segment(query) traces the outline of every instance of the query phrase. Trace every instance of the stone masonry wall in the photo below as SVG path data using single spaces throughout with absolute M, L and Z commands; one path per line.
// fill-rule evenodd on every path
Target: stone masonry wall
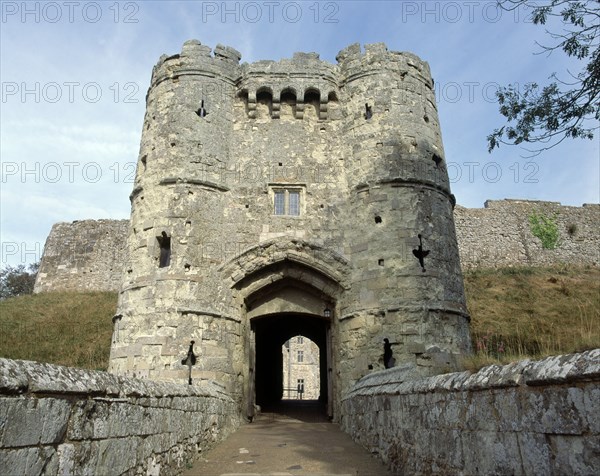
M 551 202 L 528 200 L 510 200 L 487 200 L 483 209 L 469 209 L 458 206 L 453 210 L 462 268 L 518 266 L 541 266 L 559 263 L 600 265 L 600 236 L 597 231 L 600 220 L 600 204 L 585 204 L 581 207 L 563 206 L 557 202 Z M 542 214 L 548 217 L 556 217 L 559 235 L 558 246 L 554 249 L 544 249 L 539 239 L 532 234 L 528 218 L 533 213 Z
M 0 474 L 68 474 L 89 475 L 110 474 L 115 475 L 128 474 L 165 475 L 181 473 L 197 453 L 205 450 L 223 439 L 239 425 L 238 409 L 231 398 L 214 382 L 203 381 L 191 386 L 145 381 L 120 377 L 103 372 L 77 369 L 33 362 L 0 359 Z
M 121 287 L 123 264 L 126 260 L 126 248 L 125 244 L 128 230 L 129 220 L 85 220 L 68 223 L 58 223 L 54 225 L 47 239 L 35 285 L 34 292 L 73 290 L 116 291 Z
M 596 229 L 600 219 L 600 204 L 585 204 L 581 207 L 563 206 L 557 202 L 506 199 L 485 201 L 485 208 L 466 208 L 459 205 L 453 210 L 462 268 L 534 265 L 534 266 L 561 263 L 600 265 L 600 237 Z M 58 223 L 54 225 L 47 240 L 35 287 L 35 293 L 58 290 L 119 290 L 122 268 L 126 260 L 126 249 L 122 244 L 127 240 L 128 220 L 87 220 L 68 223 Z M 553 250 L 543 250 L 540 240 L 531 234 L 527 217 L 534 211 L 551 216 L 556 212 L 560 236 L 559 246 Z M 576 227 L 574 234 L 569 234 L 569 228 L 573 223 Z
M 551 357 L 535 363 L 527 360 L 503 366 L 489 366 L 472 375 L 468 372 L 446 374 L 422 379 L 411 378 L 410 371 L 402 367 L 374 373 L 360 380 L 345 397 L 342 403 L 343 413 L 341 425 L 354 439 L 372 452 L 377 452 L 393 471 L 400 474 L 595 474 L 600 466 L 600 348 L 585 353 Z

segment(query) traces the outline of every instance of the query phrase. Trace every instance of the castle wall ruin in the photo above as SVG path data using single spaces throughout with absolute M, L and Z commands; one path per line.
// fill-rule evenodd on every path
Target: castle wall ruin
M 597 228 L 600 223 L 600 204 L 585 204 L 581 207 L 564 206 L 557 202 L 511 199 L 513 200 L 487 200 L 483 209 L 469 209 L 457 206 L 454 211 L 454 216 L 461 260 L 462 269 L 516 266 L 544 266 L 563 263 L 573 265 L 600 266 L 600 235 Z M 540 215 L 555 220 L 558 233 L 558 241 L 555 249 L 545 249 L 540 239 L 533 235 L 529 219 L 533 214 Z
M 76 221 L 69 223 L 58 223 L 53 226 L 46 241 L 34 288 L 34 293 L 57 291 L 120 291 L 124 263 L 127 261 L 126 239 L 130 220 L 104 220 Z

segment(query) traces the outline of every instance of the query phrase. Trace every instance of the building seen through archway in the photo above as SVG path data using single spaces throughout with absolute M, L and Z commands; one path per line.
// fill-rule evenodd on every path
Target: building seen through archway
M 328 402 L 329 393 L 327 375 L 327 345 L 329 321 L 320 317 L 291 313 L 279 313 L 254 319 L 253 324 L 256 346 L 256 365 L 255 386 L 256 404 L 262 408 L 269 408 L 284 400 L 318 400 L 324 403 Z
M 307 400 L 318 400 L 320 395 L 319 349 L 316 343 L 302 335 L 298 335 L 285 342 L 282 348 L 283 366 L 283 399 L 294 400 L 294 399 Z

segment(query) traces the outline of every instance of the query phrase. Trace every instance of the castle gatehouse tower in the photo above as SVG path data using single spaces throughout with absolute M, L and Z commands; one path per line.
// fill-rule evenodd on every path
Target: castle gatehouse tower
M 125 269 L 111 348 L 110 371 L 155 380 L 189 381 L 209 378 L 221 383 L 240 403 L 240 411 L 252 417 L 255 406 L 277 402 L 283 394 L 282 345 L 294 336 L 305 336 L 319 347 L 320 398 L 334 418 L 343 392 L 364 375 L 383 368 L 383 338 L 391 343 L 394 365 L 411 365 L 424 376 L 456 369 L 459 356 L 470 351 L 468 321 L 452 212 L 455 197 L 451 196 L 429 65 L 412 54 L 389 51 L 383 44 L 349 46 L 338 54 L 336 65 L 320 60 L 316 53 L 296 53 L 292 59 L 239 64 L 241 54 L 229 47 L 209 48 L 194 40 L 186 42 L 180 54 L 161 57 L 152 73 L 134 189 Z M 195 362 L 185 360 L 192 340 Z

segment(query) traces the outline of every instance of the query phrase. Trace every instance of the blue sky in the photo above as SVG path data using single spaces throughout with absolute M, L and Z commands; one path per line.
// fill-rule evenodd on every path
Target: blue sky
M 568 69 L 577 73 L 582 65 L 557 52 L 550 56 L 540 54 L 535 42 L 549 44 L 544 27 L 532 25 L 525 9 L 512 13 L 498 11 L 494 1 L 433 1 L 251 2 L 152 1 L 148 2 L 22 2 L 2 1 L 0 68 L 2 88 L 0 119 L 0 215 L 1 266 L 38 260 L 53 222 L 129 217 L 129 200 L 144 114 L 144 100 L 151 72 L 160 55 L 178 53 L 184 41 L 194 38 L 213 48 L 219 43 L 234 47 L 242 53 L 242 61 L 289 58 L 295 51 L 318 52 L 323 59 L 334 63 L 337 52 L 352 43 L 385 42 L 390 50 L 410 51 L 429 62 L 436 84 L 437 100 L 452 190 L 461 206 L 482 207 L 486 199 L 518 198 L 557 201 L 569 206 L 600 202 L 600 164 L 598 135 L 593 141 L 567 141 L 535 158 L 526 158 L 524 149 L 505 146 L 488 155 L 485 136 L 504 123 L 494 99 L 495 86 L 535 81 L 543 85 L 554 71 L 566 78 Z M 561 28 L 555 23 L 547 29 Z

